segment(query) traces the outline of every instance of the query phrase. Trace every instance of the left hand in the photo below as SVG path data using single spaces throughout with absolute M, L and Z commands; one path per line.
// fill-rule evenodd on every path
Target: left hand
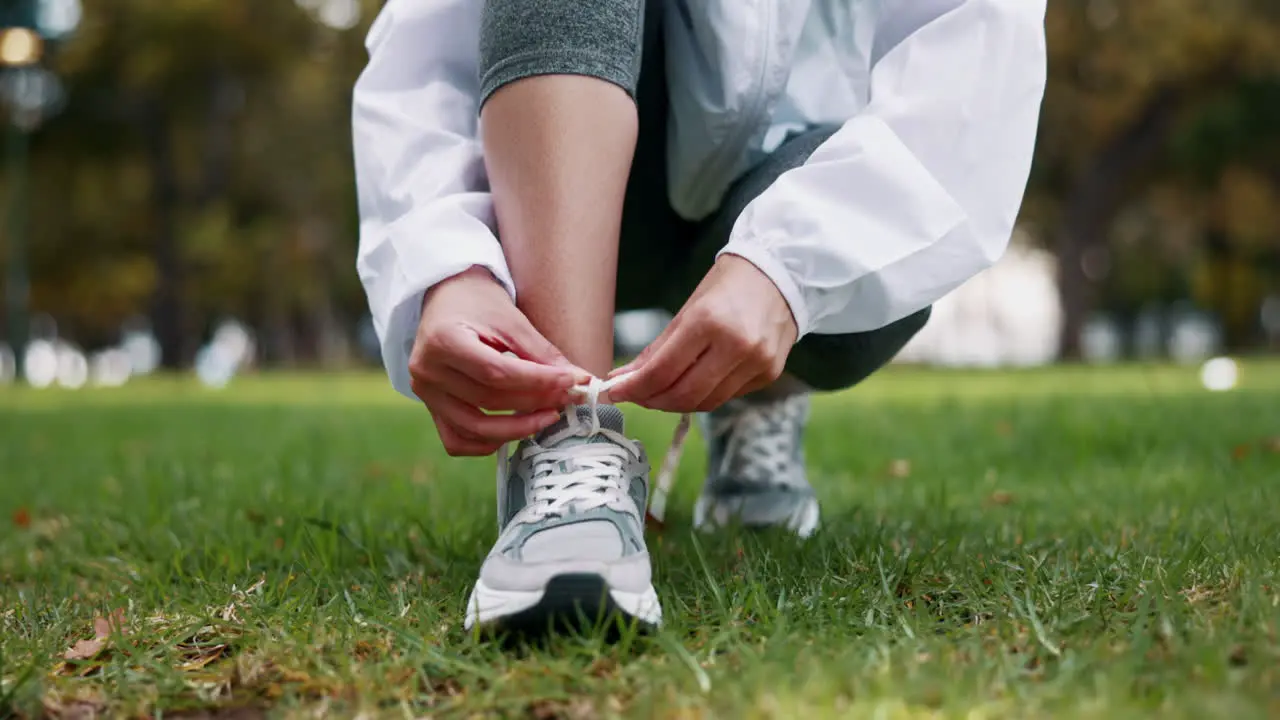
M 787 302 L 770 279 L 754 265 L 739 256 L 722 255 L 672 322 L 634 361 L 610 374 L 610 378 L 629 371 L 635 373 L 609 391 L 610 401 L 628 401 L 652 409 L 674 412 L 708 412 L 733 399 L 768 386 L 782 374 L 789 352 L 797 340 L 798 329 Z

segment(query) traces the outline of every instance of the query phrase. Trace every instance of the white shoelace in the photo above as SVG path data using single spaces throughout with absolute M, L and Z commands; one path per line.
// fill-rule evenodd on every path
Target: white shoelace
M 744 403 L 737 411 L 726 417 L 711 418 L 710 423 L 711 436 L 719 438 L 727 434 L 729 439 L 721 456 L 717 474 L 722 476 L 730 472 L 729 462 L 736 458 L 744 463 L 735 473 L 744 479 L 764 481 L 780 477 L 776 468 L 770 467 L 769 462 L 775 460 L 789 460 L 793 451 L 793 436 L 787 432 L 777 432 L 776 426 L 787 422 L 788 407 L 785 402 L 767 404 L 756 404 Z M 754 445 L 757 452 L 744 452 L 744 445 Z
M 576 445 L 562 450 L 532 442 L 521 451 L 521 458 L 534 460 L 530 502 L 516 515 L 516 521 L 531 522 L 563 512 L 570 506 L 580 511 L 606 506 L 625 508 L 630 499 L 622 480 L 626 462 L 640 454 L 639 445 L 616 431 L 601 427 L 598 412 L 599 396 L 630 376 L 625 374 L 606 380 L 595 378 L 572 389 L 573 393 L 586 399 L 591 411 L 591 424 L 584 426 L 573 405 L 565 409 L 566 428 L 545 439 L 546 445 L 554 445 L 570 437 L 590 437 L 601 435 L 614 442 Z M 651 495 L 646 517 L 660 527 L 664 521 L 666 505 L 692 417 L 684 413 L 675 431 Z M 498 451 L 497 483 L 499 496 L 504 492 L 512 458 L 505 443 Z M 568 472 L 561 471 L 561 463 L 574 468 Z

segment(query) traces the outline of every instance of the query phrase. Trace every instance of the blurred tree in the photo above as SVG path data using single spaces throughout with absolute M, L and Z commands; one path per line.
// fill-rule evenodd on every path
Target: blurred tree
M 1086 0 L 1068 3 L 1050 3 L 1047 24 L 1050 47 L 1050 76 L 1030 206 L 1054 227 L 1053 244 L 1060 259 L 1060 281 L 1065 311 L 1064 355 L 1078 356 L 1080 331 L 1097 298 L 1099 282 L 1112 266 L 1115 222 L 1122 208 L 1143 201 L 1144 189 L 1176 172 L 1167 155 L 1177 139 L 1199 147 L 1208 137 L 1190 138 L 1184 134 L 1223 97 L 1233 97 L 1261 79 L 1276 78 L 1280 71 L 1280 6 L 1268 0 L 1167 0 L 1129 4 L 1119 0 Z M 1223 152 L 1202 148 L 1192 156 L 1210 155 L 1218 163 L 1210 175 L 1224 168 Z M 1274 127 L 1254 127 L 1248 146 L 1276 133 Z M 1196 206 L 1189 205 L 1176 212 L 1184 222 L 1195 222 Z M 1153 272 L 1152 264 L 1138 261 L 1136 272 Z
M 259 329 L 267 361 L 287 363 L 340 359 L 355 320 L 366 310 L 353 267 L 356 232 L 349 121 L 351 87 L 364 62 L 362 37 L 380 2 L 366 0 L 303 0 L 268 2 L 114 0 L 87 4 L 79 33 L 50 60 L 68 86 L 66 110 L 32 138 L 32 307 L 56 316 L 66 331 L 90 345 L 112 342 L 122 322 L 139 313 L 151 318 L 170 366 L 185 363 L 212 323 L 230 314 Z M 1025 217 L 1059 253 L 1067 354 L 1075 354 L 1082 320 L 1098 302 L 1133 310 L 1152 299 L 1173 300 L 1191 294 L 1226 318 L 1232 339 L 1243 343 L 1256 319 L 1256 297 L 1276 283 L 1280 154 L 1280 7 L 1274 0 L 1083 0 L 1049 3 L 1050 81 Z
M 343 310 L 355 312 L 361 299 L 350 267 L 355 244 L 348 118 L 351 86 L 361 66 L 363 27 L 335 31 L 297 3 L 229 3 L 213 0 L 155 3 L 143 0 L 87 4 L 82 32 L 55 61 L 71 95 L 68 109 L 38 139 L 37 241 L 35 303 L 84 336 L 106 342 L 126 317 L 141 312 L 150 317 L 170 367 L 188 362 L 203 331 L 221 315 L 238 315 L 256 326 L 273 325 L 277 336 L 307 335 L 303 354 L 313 356 L 332 342 Z M 288 340 L 266 345 L 285 360 L 293 359 Z

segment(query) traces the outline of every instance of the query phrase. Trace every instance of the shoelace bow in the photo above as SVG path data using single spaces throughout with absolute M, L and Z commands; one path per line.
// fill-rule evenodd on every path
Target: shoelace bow
M 531 501 L 517 517 L 534 519 L 561 512 L 569 506 L 584 510 L 620 502 L 628 497 L 620 481 L 628 454 L 639 456 L 638 445 L 621 434 L 600 425 L 598 410 L 600 396 L 627 378 L 629 373 L 605 380 L 593 377 L 587 384 L 575 386 L 570 392 L 585 399 L 590 408 L 590 424 L 584 429 L 574 405 L 565 409 L 566 429 L 552 436 L 548 445 L 569 437 L 591 437 L 602 434 L 615 444 L 580 445 L 563 451 L 533 443 L 521 451 L 524 458 L 534 458 L 534 476 Z M 646 521 L 661 529 L 664 522 L 666 505 L 692 418 L 691 414 L 683 414 L 664 457 L 646 512 Z M 497 492 L 502 493 L 509 474 L 510 454 L 505 443 L 498 451 Z M 563 462 L 572 462 L 573 471 L 561 472 L 556 466 Z

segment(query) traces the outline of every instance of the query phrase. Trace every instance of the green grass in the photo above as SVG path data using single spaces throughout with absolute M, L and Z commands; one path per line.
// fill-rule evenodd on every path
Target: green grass
M 219 394 L 176 379 L 151 381 L 119 390 L 76 393 L 0 390 L 0 716 L 83 713 L 255 715 L 601 717 L 1122 717 L 1135 715 L 1260 717 L 1280 715 L 1280 451 L 1280 364 L 1253 363 L 1235 393 L 1211 394 L 1198 388 L 1194 371 L 1168 368 L 1070 369 L 1008 373 L 885 372 L 852 393 L 820 400 L 809 437 L 810 472 L 824 504 L 825 528 L 807 544 L 776 535 L 693 536 L 688 523 L 703 458 L 699 441 L 687 452 L 667 532 L 649 540 L 667 620 L 661 633 L 608 646 L 596 637 L 559 639 L 541 650 L 506 651 L 464 633 L 460 614 L 478 566 L 494 536 L 492 462 L 445 458 L 422 410 L 393 396 L 380 376 L 255 376 Z M 93 636 L 93 621 L 120 609 L 124 620 L 95 660 L 63 664 L 66 649 Z M 664 451 L 675 417 L 634 412 L 631 427 L 655 455 Z

